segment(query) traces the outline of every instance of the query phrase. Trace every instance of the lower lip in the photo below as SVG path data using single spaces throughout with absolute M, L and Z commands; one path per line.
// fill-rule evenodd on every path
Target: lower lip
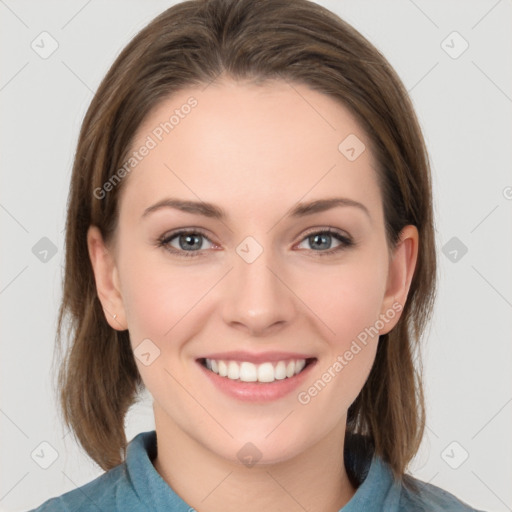
M 203 372 L 217 388 L 229 396 L 236 399 L 251 402 L 267 402 L 279 399 L 287 395 L 297 389 L 304 381 L 317 361 L 315 360 L 309 364 L 298 374 L 292 377 L 280 380 L 276 380 L 270 383 L 252 382 L 245 382 L 237 380 L 233 380 L 226 377 L 222 377 L 206 368 L 199 362 L 197 362 Z

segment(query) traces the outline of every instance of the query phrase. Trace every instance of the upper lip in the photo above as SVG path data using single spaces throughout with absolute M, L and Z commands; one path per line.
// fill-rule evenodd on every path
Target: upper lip
M 258 364 L 266 362 L 273 362 L 285 360 L 290 360 L 315 359 L 312 355 L 290 352 L 272 352 L 252 353 L 241 351 L 228 351 L 230 352 L 214 353 L 198 358 L 199 360 L 206 359 L 239 361 L 243 362 L 244 361 L 251 362 L 255 364 Z

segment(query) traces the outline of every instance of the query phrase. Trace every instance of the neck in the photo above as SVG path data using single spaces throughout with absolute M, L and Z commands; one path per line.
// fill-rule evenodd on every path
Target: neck
M 271 464 L 257 464 L 250 467 L 225 459 L 198 442 L 174 424 L 169 424 L 168 418 L 155 414 L 158 447 L 157 456 L 153 462 L 156 470 L 173 490 L 189 505 L 203 512 L 223 512 L 227 510 L 243 510 L 247 512 L 271 512 L 284 510 L 302 512 L 306 510 L 313 512 L 338 511 L 354 496 L 355 489 L 350 482 L 343 463 L 345 424 L 340 424 L 319 442 L 290 459 Z

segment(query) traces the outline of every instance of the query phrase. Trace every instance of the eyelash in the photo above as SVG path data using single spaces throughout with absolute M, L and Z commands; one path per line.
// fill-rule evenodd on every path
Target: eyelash
M 173 254 L 177 255 L 180 257 L 197 257 L 202 255 L 200 251 L 191 251 L 177 250 L 167 245 L 175 238 L 184 234 L 188 234 L 199 235 L 211 242 L 211 240 L 199 229 L 183 229 L 171 233 L 162 235 L 157 242 L 157 246 L 162 248 Z M 314 230 L 304 235 L 300 242 L 301 243 L 312 235 L 322 235 L 327 234 L 332 236 L 342 244 L 337 247 L 324 251 L 315 251 L 311 249 L 310 251 L 315 253 L 319 256 L 329 256 L 356 245 L 354 241 L 350 237 L 343 235 L 338 231 L 331 228 L 325 228 L 318 231 Z

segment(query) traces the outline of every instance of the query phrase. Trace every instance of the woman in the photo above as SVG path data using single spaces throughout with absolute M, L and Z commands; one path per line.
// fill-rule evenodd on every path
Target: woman
M 414 363 L 415 351 L 432 312 L 436 270 L 430 175 L 424 143 L 412 106 L 400 80 L 380 53 L 350 26 L 322 7 L 304 0 L 192 0 L 171 7 L 141 31 L 122 52 L 98 89 L 82 125 L 73 171 L 67 217 L 65 282 L 58 332 L 69 318 L 71 343 L 60 376 L 63 416 L 86 451 L 107 473 L 85 486 L 43 504 L 38 510 L 115 510 L 238 511 L 473 510 L 452 495 L 406 475 L 407 466 L 420 446 L 425 420 L 420 374 Z M 154 398 L 155 431 L 140 434 L 127 446 L 123 417 L 144 386 Z

